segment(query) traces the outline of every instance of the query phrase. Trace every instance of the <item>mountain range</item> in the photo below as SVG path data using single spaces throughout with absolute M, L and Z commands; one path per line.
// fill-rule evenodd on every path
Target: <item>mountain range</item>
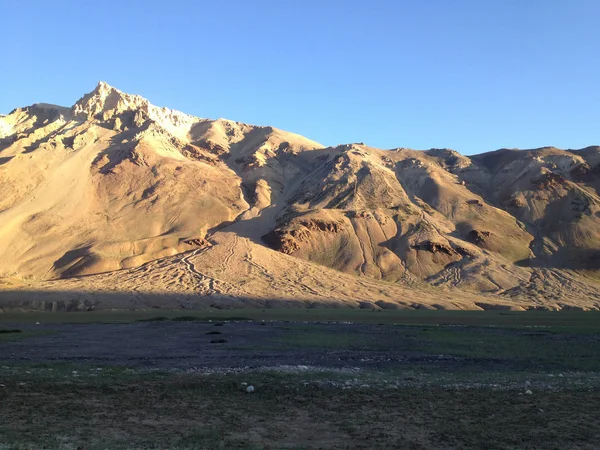
M 256 306 L 471 309 L 531 309 L 600 309 L 600 146 L 568 151 L 547 147 L 530 150 L 503 149 L 466 157 L 451 149 L 414 150 L 403 148 L 380 150 L 359 143 L 328 147 L 301 136 L 271 127 L 255 126 L 223 119 L 209 120 L 153 105 L 140 96 L 126 94 L 102 82 L 70 108 L 40 103 L 0 116 L 0 308 L 9 309 L 80 310 L 111 308 L 183 308 Z

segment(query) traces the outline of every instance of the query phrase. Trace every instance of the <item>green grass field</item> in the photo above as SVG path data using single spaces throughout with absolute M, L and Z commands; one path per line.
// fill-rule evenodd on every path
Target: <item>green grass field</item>
M 481 448 L 493 449 L 550 448 L 594 448 L 600 429 L 597 419 L 600 398 L 587 388 L 563 390 L 536 391 L 532 396 L 513 390 L 469 389 L 449 389 L 434 385 L 417 388 L 387 389 L 367 387 L 348 389 L 324 387 L 317 382 L 328 374 L 289 375 L 264 373 L 200 376 L 161 374 L 141 374 L 125 369 L 81 372 L 82 367 L 48 364 L 17 375 L 2 374 L 0 441 L 9 449 L 127 449 L 132 448 L 213 449 L 406 448 L 414 449 Z M 252 395 L 245 392 L 243 382 L 250 382 L 257 389 Z
M 167 311 L 3 314 L 0 333 L 0 449 L 308 449 L 390 449 L 525 449 L 595 449 L 600 441 L 600 394 L 600 314 L 574 311 L 554 312 L 391 311 L 339 310 L 266 310 Z M 198 325 L 198 335 L 209 341 L 216 330 L 230 340 L 236 324 L 226 322 L 232 320 L 276 321 L 266 326 L 252 325 L 264 334 L 260 341 L 220 348 L 219 352 L 271 352 L 275 355 L 325 354 L 384 360 L 393 348 L 408 358 L 380 365 L 330 369 L 211 371 L 151 370 L 139 367 L 81 362 L 17 362 L 3 359 L 3 347 L 42 339 L 46 330 L 37 331 L 33 323 L 118 323 L 163 322 L 170 327 L 187 326 L 186 330 L 195 330 L 188 322 L 209 320 L 225 326 Z M 366 324 L 370 326 L 322 325 L 327 321 Z M 244 382 L 255 386 L 255 393 L 246 393 Z M 163 330 L 159 323 L 142 326 Z

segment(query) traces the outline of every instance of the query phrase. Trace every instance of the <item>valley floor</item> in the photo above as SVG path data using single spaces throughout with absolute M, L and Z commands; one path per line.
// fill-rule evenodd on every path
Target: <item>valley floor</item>
M 600 401 L 600 322 L 596 313 L 566 312 L 445 312 L 375 311 L 245 310 L 239 311 L 207 311 L 156 316 L 149 313 L 6 314 L 0 326 L 0 447 L 5 448 L 103 448 L 339 448 L 595 448 L 600 439 L 600 425 L 596 419 Z M 246 392 L 247 384 L 256 388 L 253 393 Z

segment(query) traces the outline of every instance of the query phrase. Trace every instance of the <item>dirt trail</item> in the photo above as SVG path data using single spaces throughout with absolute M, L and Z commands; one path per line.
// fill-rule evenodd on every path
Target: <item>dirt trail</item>
M 226 256 L 225 257 L 222 264 L 223 270 L 227 270 L 230 266 L 230 263 L 235 254 L 236 248 L 238 247 L 240 238 L 236 235 L 238 234 L 233 234 L 232 244 L 231 245 Z
M 222 293 L 216 288 L 215 283 L 215 279 L 208 277 L 197 270 L 193 264 L 190 259 L 198 255 L 202 250 L 194 250 L 187 255 L 182 257 L 181 261 L 185 264 L 192 276 L 197 278 L 202 288 L 201 290 L 208 295 L 216 293 Z

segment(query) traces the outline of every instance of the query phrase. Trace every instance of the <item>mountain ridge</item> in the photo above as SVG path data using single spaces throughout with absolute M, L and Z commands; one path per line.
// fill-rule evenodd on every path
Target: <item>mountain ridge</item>
M 550 147 L 528 150 L 503 149 L 467 157 L 449 149 L 412 150 L 403 148 L 379 150 L 360 143 L 328 147 L 294 133 L 222 119 L 204 119 L 153 105 L 141 96 L 126 94 L 101 81 L 92 92 L 83 96 L 70 108 L 41 104 L 16 109 L 0 119 L 0 262 L 0 276 L 5 285 L 19 288 L 76 284 L 87 293 L 81 276 L 111 279 L 111 286 L 130 286 L 124 281 L 114 281 L 116 274 L 172 261 L 155 272 L 164 291 L 207 297 L 268 299 L 268 287 L 279 286 L 291 302 L 305 298 L 356 306 L 359 300 L 348 291 L 336 298 L 314 287 L 320 284 L 336 291 L 330 280 L 324 280 L 317 267 L 328 267 L 327 277 L 346 275 L 363 295 L 388 304 L 475 308 L 478 304 L 559 309 L 565 307 L 600 308 L 600 290 L 596 282 L 600 268 L 600 147 L 591 146 L 578 150 L 562 150 Z M 427 290 L 427 302 L 396 301 L 391 293 L 405 288 L 421 299 L 414 289 Z M 298 263 L 310 279 L 307 283 L 277 271 Z M 437 302 L 449 289 L 471 300 Z M 224 288 L 223 275 L 253 289 Z M 173 278 L 179 264 L 187 269 L 188 277 Z M 96 289 L 103 290 L 101 281 L 88 281 Z M 277 280 L 306 285 L 304 290 Z M 202 270 L 196 270 L 192 259 L 202 262 Z M 147 292 L 155 292 L 157 286 L 148 285 Z M 259 263 L 249 255 L 262 255 Z

